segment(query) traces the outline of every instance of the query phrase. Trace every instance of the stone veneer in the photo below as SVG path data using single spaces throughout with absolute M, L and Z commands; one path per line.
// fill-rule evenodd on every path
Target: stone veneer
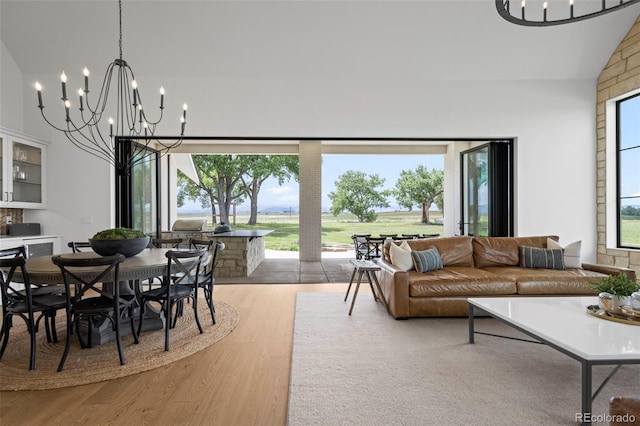
M 597 141 L 597 155 L 596 159 L 597 175 L 596 187 L 597 195 L 597 263 L 633 268 L 640 276 L 640 250 L 612 249 L 607 247 L 607 229 L 606 225 L 607 215 L 606 201 L 607 175 L 607 149 L 606 134 L 612 130 L 607 128 L 606 117 L 606 102 L 640 89 L 640 16 L 615 51 L 599 77 L 598 84 L 596 121 Z
M 261 237 L 257 238 L 253 237 L 215 237 L 210 237 L 225 244 L 225 248 L 222 252 L 218 252 L 217 265 L 214 271 L 214 276 L 227 277 L 246 277 L 250 275 L 265 258 L 265 238 Z

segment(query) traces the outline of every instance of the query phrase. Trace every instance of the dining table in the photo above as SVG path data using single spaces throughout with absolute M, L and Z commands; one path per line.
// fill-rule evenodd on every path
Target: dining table
M 172 249 L 162 248 L 147 248 L 137 255 L 125 258 L 119 267 L 119 290 L 121 295 L 139 295 L 141 282 L 150 278 L 164 275 L 168 264 L 166 253 Z M 61 269 L 52 262 L 53 255 L 42 256 L 26 259 L 26 267 L 31 284 L 36 286 L 49 285 L 65 285 Z M 145 318 L 143 322 L 143 331 L 164 328 L 164 318 L 160 310 L 148 306 L 145 310 Z M 108 320 L 105 320 L 101 325 L 94 327 L 92 344 L 101 344 L 113 339 L 115 335 Z M 62 256 L 75 259 L 82 258 L 88 258 L 100 256 L 94 252 L 63 253 Z M 104 282 L 103 285 L 106 292 L 112 283 Z M 123 335 L 131 332 L 126 325 L 123 330 Z M 129 324 L 129 321 L 122 321 L 122 325 Z M 90 267 L 84 269 L 90 272 Z M 135 321 L 137 327 L 137 316 Z

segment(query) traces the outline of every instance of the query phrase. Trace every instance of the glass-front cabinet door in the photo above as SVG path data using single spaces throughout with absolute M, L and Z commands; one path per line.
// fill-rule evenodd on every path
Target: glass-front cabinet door
M 1 169 L 0 178 L 0 183 L 2 198 L 0 205 L 13 208 L 46 208 L 46 173 L 45 168 L 46 146 L 32 138 L 10 131 L 0 129 L 0 137 L 2 146 L 0 164 Z

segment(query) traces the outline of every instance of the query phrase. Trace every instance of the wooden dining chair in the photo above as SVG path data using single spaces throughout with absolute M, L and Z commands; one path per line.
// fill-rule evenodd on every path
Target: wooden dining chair
M 138 329 L 138 334 L 142 330 L 142 326 L 147 303 L 152 302 L 160 303 L 164 316 L 165 327 L 165 351 L 169 351 L 169 329 L 175 327 L 176 323 L 173 314 L 174 308 L 186 299 L 192 299 L 193 312 L 199 332 L 204 333 L 198 316 L 196 291 L 191 283 L 198 283 L 200 267 L 204 256 L 209 253 L 207 249 L 185 250 L 170 250 L 166 252 L 167 263 L 162 286 L 140 293 L 140 303 Z
M 57 342 L 57 335 L 55 329 L 55 312 L 66 308 L 66 298 L 58 291 L 50 291 L 37 295 L 37 289 L 32 287 L 25 264 L 26 250 L 24 246 L 14 248 L 0 250 L 0 283 L 3 319 L 2 330 L 2 345 L 0 349 L 0 358 L 1 360 L 8 344 L 14 316 L 20 317 L 25 323 L 30 336 L 30 347 L 29 370 L 35 369 L 36 344 L 36 334 L 40 320 L 44 318 L 48 342 Z M 21 279 L 14 282 L 17 277 Z
M 138 343 L 138 338 L 134 323 L 134 309 L 136 305 L 135 295 L 120 295 L 119 288 L 119 266 L 125 259 L 125 255 L 117 254 L 112 256 L 78 257 L 66 257 L 62 255 L 56 255 L 52 257 L 52 262 L 60 268 L 63 278 L 67 295 L 65 308 L 67 316 L 66 329 L 66 344 L 57 371 L 62 371 L 70 349 L 71 336 L 75 325 L 80 344 L 83 348 L 92 345 L 92 328 L 97 317 L 110 322 L 115 332 L 117 348 L 121 366 L 125 364 L 125 360 L 121 340 L 121 317 L 126 311 L 130 319 L 130 327 L 136 343 Z M 87 337 L 88 345 L 84 343 L 79 323 L 84 320 L 87 324 Z M 111 284 L 107 290 L 106 282 Z

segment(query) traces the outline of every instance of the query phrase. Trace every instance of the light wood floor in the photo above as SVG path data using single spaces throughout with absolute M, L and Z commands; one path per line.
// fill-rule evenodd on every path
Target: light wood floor
M 296 292 L 346 292 L 346 285 L 334 284 L 255 285 L 216 286 L 215 297 L 232 305 L 241 312 L 239 324 L 230 335 L 209 348 L 167 366 L 128 377 L 90 385 L 44 391 L 0 392 L 0 425 L 107 425 L 285 425 L 286 421 L 295 301 Z M 370 291 L 366 285 L 360 291 Z M 345 303 L 345 316 L 349 309 Z

